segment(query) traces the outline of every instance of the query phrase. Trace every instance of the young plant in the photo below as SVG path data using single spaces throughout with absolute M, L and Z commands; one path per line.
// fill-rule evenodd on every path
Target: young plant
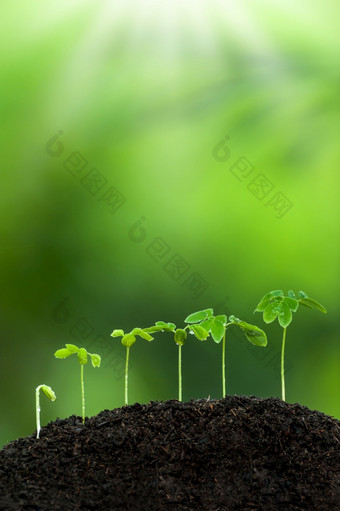
M 186 341 L 187 337 L 187 330 L 194 335 L 197 339 L 202 341 L 207 339 L 209 333 L 202 327 L 198 325 L 188 325 L 183 328 L 176 329 L 176 325 L 172 323 L 167 323 L 160 321 L 155 323 L 155 326 L 145 329 L 148 332 L 160 332 L 158 331 L 167 332 L 174 332 L 174 340 L 178 347 L 178 400 L 182 402 L 182 358 L 181 353 L 182 347 Z
M 228 319 L 226 315 L 220 315 L 214 316 L 212 308 L 198 311 L 188 316 L 185 320 L 185 322 L 190 324 L 190 328 L 193 329 L 195 323 L 208 333 L 210 333 L 215 343 L 220 343 L 222 339 L 222 393 L 224 398 L 226 396 L 225 355 L 225 346 L 226 330 L 229 325 L 234 325 L 241 329 L 248 340 L 254 345 L 263 347 L 267 345 L 267 338 L 265 332 L 256 326 L 245 322 L 232 315 Z
M 40 425 L 40 410 L 41 412 L 40 405 L 40 390 L 42 390 L 45 395 L 52 401 L 56 401 L 56 396 L 52 388 L 44 384 L 40 384 L 36 389 L 36 419 L 37 433 L 36 437 L 38 440 L 40 433 L 41 428 Z
M 125 375 L 125 405 L 128 405 L 128 374 L 129 356 L 129 352 L 131 347 L 136 341 L 136 335 L 148 341 L 152 341 L 154 338 L 146 331 L 149 329 L 135 328 L 130 332 L 125 334 L 122 329 L 118 329 L 114 330 L 111 334 L 112 337 L 122 337 L 121 341 L 122 345 L 126 347 L 126 352 Z
M 82 413 L 82 423 L 85 424 L 85 399 L 84 378 L 83 374 L 84 366 L 88 360 L 88 355 L 90 356 L 93 367 L 100 367 L 101 361 L 101 357 L 97 354 L 92 354 L 88 352 L 85 348 L 79 348 L 72 344 L 65 344 L 66 348 L 63 348 L 55 352 L 54 356 L 59 359 L 63 359 L 68 357 L 73 354 L 77 354 L 77 357 L 80 364 L 81 374 L 81 391 Z
M 282 400 L 285 401 L 285 386 L 284 363 L 285 344 L 286 336 L 286 330 L 293 318 L 292 313 L 297 311 L 300 304 L 308 308 L 318 310 L 323 313 L 327 312 L 324 306 L 309 297 L 303 291 L 299 291 L 297 298 L 293 291 L 289 289 L 287 297 L 285 296 L 282 290 L 274 290 L 265 295 L 257 306 L 254 312 L 263 312 L 263 321 L 268 324 L 273 322 L 277 317 L 281 327 L 283 328 L 283 333 L 281 353 L 281 380 Z

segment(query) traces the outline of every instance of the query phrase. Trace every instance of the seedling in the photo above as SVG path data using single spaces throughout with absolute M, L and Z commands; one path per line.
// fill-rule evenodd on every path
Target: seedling
M 226 395 L 225 345 L 226 332 L 227 326 L 234 325 L 241 329 L 248 340 L 254 345 L 263 347 L 267 345 L 267 338 L 265 332 L 256 326 L 240 320 L 231 314 L 228 319 L 226 315 L 220 315 L 214 316 L 212 308 L 198 311 L 188 316 L 185 320 L 186 323 L 190 323 L 190 329 L 194 327 L 193 323 L 197 324 L 206 332 L 210 333 L 215 343 L 220 343 L 222 339 L 222 393 L 224 398 Z
M 181 353 L 182 347 L 186 341 L 187 337 L 187 330 L 194 335 L 197 339 L 202 341 L 207 339 L 209 334 L 204 328 L 199 325 L 188 325 L 183 328 L 176 329 L 176 325 L 172 323 L 167 323 L 160 321 L 155 323 L 155 326 L 145 329 L 148 332 L 157 332 L 161 331 L 164 332 L 166 331 L 174 333 L 174 340 L 178 347 L 178 400 L 182 402 L 182 358 Z
M 138 328 L 134 328 L 131 332 L 125 334 L 123 330 L 119 329 L 113 331 L 111 335 L 113 337 L 122 337 L 121 341 L 122 345 L 126 347 L 126 351 L 125 374 L 125 405 L 128 405 L 128 376 L 129 354 L 130 348 L 136 341 L 136 335 L 148 341 L 152 341 L 154 338 L 146 331 L 147 329 Z
M 40 425 L 40 410 L 41 412 L 40 405 L 40 390 L 42 390 L 45 395 L 52 401 L 56 401 L 56 396 L 52 388 L 44 384 L 40 384 L 36 389 L 36 419 L 37 433 L 36 437 L 38 440 L 40 433 L 41 428 Z
M 263 312 L 263 321 L 268 324 L 273 322 L 277 317 L 281 327 L 283 328 L 283 333 L 281 353 L 281 380 L 282 400 L 285 401 L 285 386 L 284 363 L 285 344 L 286 336 L 286 330 L 293 318 L 292 313 L 297 311 L 299 304 L 311 309 L 315 309 L 325 313 L 327 312 L 324 306 L 318 302 L 310 298 L 302 291 L 298 291 L 298 298 L 293 291 L 289 290 L 287 296 L 284 296 L 283 290 L 274 290 L 265 295 L 257 306 L 254 312 Z
M 87 364 L 88 358 L 88 354 L 91 358 L 92 366 L 95 367 L 100 367 L 101 358 L 98 354 L 94 354 L 88 353 L 85 348 L 79 348 L 72 344 L 65 344 L 66 348 L 63 348 L 55 352 L 54 356 L 59 359 L 63 359 L 68 357 L 73 354 L 77 354 L 77 357 L 80 364 L 81 374 L 81 389 L 82 411 L 82 423 L 85 424 L 85 401 L 84 378 L 83 373 L 84 365 Z

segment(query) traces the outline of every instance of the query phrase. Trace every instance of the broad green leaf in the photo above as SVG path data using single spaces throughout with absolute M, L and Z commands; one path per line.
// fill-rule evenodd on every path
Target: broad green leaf
M 43 384 L 41 387 L 41 389 L 47 397 L 49 399 L 52 401 L 54 401 L 56 400 L 56 396 L 54 392 L 51 387 L 48 386 Z
M 165 329 L 175 330 L 176 326 L 175 324 L 170 322 L 168 323 L 161 321 L 159 321 L 154 324 L 157 326 L 161 326 Z
M 177 329 L 175 332 L 174 339 L 177 345 L 183 346 L 187 338 L 187 332 L 183 329 Z
M 224 324 L 219 321 L 215 318 L 212 325 L 211 326 L 211 333 L 213 340 L 217 343 L 219 343 L 222 339 L 225 331 L 225 327 Z
M 164 327 L 155 325 L 155 326 L 144 328 L 143 331 L 149 333 L 163 332 L 165 330 Z
M 76 353 L 80 350 L 79 349 L 76 345 L 70 344 L 66 344 L 66 347 L 71 354 Z
M 263 313 L 263 319 L 267 324 L 273 322 L 276 318 L 278 315 L 280 311 L 280 300 L 276 300 L 268 304 Z
M 224 324 L 228 323 L 227 322 L 227 316 L 225 315 L 218 315 L 214 317 L 216 318 L 215 319 L 221 323 Z
M 88 359 L 87 354 L 87 352 L 85 348 L 80 348 L 77 354 L 78 359 L 79 363 L 84 365 L 87 364 Z
M 240 320 L 237 324 L 243 331 L 248 340 L 254 345 L 263 347 L 267 345 L 267 338 L 265 332 L 261 329 L 255 325 L 250 324 L 246 322 Z
M 71 355 L 72 355 L 72 351 L 71 353 L 67 348 L 57 350 L 54 354 L 54 356 L 59 359 L 63 359 Z
M 209 334 L 205 329 L 198 325 L 192 325 L 191 324 L 190 329 L 198 340 L 202 340 L 200 341 L 206 340 Z
M 200 326 L 206 330 L 208 333 L 210 330 L 211 326 L 214 321 L 214 317 L 207 319 L 200 322 Z
M 288 293 L 288 297 L 296 299 L 296 298 L 295 294 L 293 290 L 289 290 Z
M 299 291 L 298 294 L 299 298 L 306 298 L 309 296 L 303 291 Z
M 310 298 L 306 297 L 299 300 L 299 302 L 300 304 L 312 309 L 322 311 L 320 312 L 327 313 L 327 311 L 325 307 L 318 302 Z
M 278 315 L 278 320 L 281 327 L 286 328 L 291 323 L 292 319 L 292 313 L 289 307 L 285 302 L 286 301 L 282 301 L 279 306 L 280 309 Z
M 111 334 L 112 337 L 117 337 L 124 336 L 124 331 L 121 329 L 118 329 L 114 330 Z
M 172 332 L 176 329 L 176 325 L 173 323 L 168 323 L 161 321 L 157 321 L 159 322 L 156 322 L 154 327 L 147 328 L 143 329 L 145 333 L 146 332 L 157 332 L 159 331 Z
M 284 294 L 282 290 L 273 290 L 275 291 L 271 291 L 271 294 L 275 297 L 282 296 L 283 298 Z
M 136 336 L 131 333 L 129 333 L 124 335 L 121 341 L 122 345 L 126 347 L 131 347 L 136 341 Z
M 100 367 L 101 361 L 101 357 L 97 354 L 89 354 L 91 358 L 92 366 L 95 367 Z
M 133 335 L 138 335 L 144 339 L 150 341 L 152 341 L 154 338 L 149 334 L 142 329 L 140 328 L 134 328 L 131 333 Z
M 189 315 L 184 321 L 186 323 L 194 323 L 199 322 L 207 318 L 213 314 L 213 309 L 207 309 L 199 311 L 198 311 Z
M 294 298 L 292 298 L 288 296 L 283 299 L 283 301 L 289 308 L 291 310 L 295 313 L 298 308 L 299 304 L 299 301 Z
M 264 310 L 267 306 L 274 298 L 272 292 L 265 294 L 264 296 L 256 307 L 255 312 L 263 312 Z

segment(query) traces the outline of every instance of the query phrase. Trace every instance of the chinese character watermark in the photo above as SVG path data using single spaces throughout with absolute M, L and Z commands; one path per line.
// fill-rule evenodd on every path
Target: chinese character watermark
M 245 183 L 248 182 L 247 187 L 251 194 L 260 201 L 266 198 L 269 199 L 264 202 L 265 206 L 271 208 L 276 214 L 276 218 L 281 219 L 292 209 L 293 205 L 292 201 L 283 193 L 279 191 L 271 195 L 275 188 L 275 186 L 267 176 L 261 172 L 254 176 L 255 166 L 244 156 L 237 159 L 229 168 L 230 172 L 241 182 Z M 212 154 L 215 160 L 220 163 L 225 163 L 231 158 L 231 151 L 227 143 L 230 137 L 227 135 L 218 142 L 212 150 Z
M 107 179 L 102 172 L 95 168 L 88 169 L 88 162 L 79 151 L 71 151 L 63 161 L 63 166 L 74 178 L 78 179 L 84 189 L 93 196 L 97 196 L 97 200 L 106 207 L 110 214 L 114 214 L 121 207 L 125 204 L 126 199 L 120 191 L 116 187 L 109 184 Z M 64 132 L 60 131 L 48 140 L 45 146 L 45 150 L 50 157 L 59 158 L 65 152 L 65 148 L 61 138 Z

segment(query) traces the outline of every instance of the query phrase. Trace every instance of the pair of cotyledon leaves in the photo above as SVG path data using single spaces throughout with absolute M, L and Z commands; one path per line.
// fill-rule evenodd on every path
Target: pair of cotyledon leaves
M 85 348 L 80 348 L 75 345 L 71 344 L 65 344 L 66 348 L 59 349 L 55 352 L 54 356 L 59 359 L 63 359 L 68 357 L 73 354 L 77 354 L 78 362 L 83 365 L 87 364 L 88 360 L 88 355 L 90 356 L 93 367 L 100 367 L 101 357 L 97 354 L 92 354 L 88 352 Z
M 226 315 L 213 316 L 213 309 L 209 308 L 194 313 L 188 316 L 184 322 L 189 324 L 186 328 L 199 340 L 203 341 L 207 339 L 210 333 L 215 342 L 219 343 L 224 336 L 225 328 L 231 324 L 238 326 L 242 330 L 249 341 L 253 344 L 259 346 L 266 346 L 267 342 L 266 334 L 258 327 L 240 320 L 234 316 L 229 316 L 229 323 Z M 159 321 L 154 326 L 143 329 L 137 328 L 126 334 L 121 330 L 114 330 L 111 335 L 113 337 L 122 337 L 121 341 L 124 346 L 129 347 L 135 343 L 137 335 L 149 341 L 153 340 L 152 333 L 163 331 L 172 332 L 175 334 L 174 341 L 179 345 L 183 345 L 187 337 L 187 333 L 185 329 L 176 329 L 176 324 Z
M 284 296 L 283 290 L 274 290 L 264 296 L 256 308 L 254 312 L 263 312 L 263 319 L 267 324 L 273 322 L 277 317 L 281 327 L 285 328 L 288 327 L 292 320 L 292 313 L 297 311 L 300 304 L 308 308 L 318 310 L 324 313 L 327 312 L 324 306 L 318 302 L 310 298 L 303 291 L 299 291 L 297 297 L 292 290 L 288 291 L 288 296 Z

